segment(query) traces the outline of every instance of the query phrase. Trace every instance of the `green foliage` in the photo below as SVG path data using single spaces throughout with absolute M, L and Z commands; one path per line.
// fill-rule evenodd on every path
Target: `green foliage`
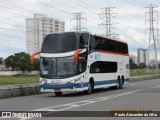
M 29 71 L 29 72 L 36 69 L 37 70 L 39 70 L 39 65 L 38 65 L 39 63 L 37 59 L 34 65 L 31 65 L 30 62 L 30 55 L 26 53 L 22 52 L 21 53 L 17 53 L 8 57 L 5 59 L 6 67 L 11 67 L 13 71 L 14 70 Z
M 17 61 L 15 60 L 13 55 L 12 55 L 8 57 L 4 60 L 7 68 L 10 67 L 14 70 L 17 68 L 15 68 L 16 66 L 14 63 Z
M 40 60 L 36 58 L 34 62 L 34 70 L 40 70 Z
M 144 63 L 140 63 L 139 66 L 140 69 L 142 69 L 146 68 L 146 65 Z
M 2 64 L 2 60 L 0 58 L 0 64 Z
M 134 63 L 132 59 L 129 59 L 130 69 L 137 69 L 138 67 L 138 65 Z

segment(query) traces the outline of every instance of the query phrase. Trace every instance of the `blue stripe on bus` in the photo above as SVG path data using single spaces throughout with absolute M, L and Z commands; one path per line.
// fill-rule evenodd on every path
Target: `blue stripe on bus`
M 94 86 L 103 85 L 108 84 L 112 84 L 117 83 L 117 80 L 106 80 L 104 81 L 96 81 L 94 82 Z
M 81 88 L 89 86 L 88 85 L 87 81 L 86 83 L 76 83 L 72 84 L 72 83 L 64 85 L 57 86 L 49 85 L 46 84 L 40 85 L 41 88 L 46 89 L 72 89 L 73 87 L 76 88 Z M 117 83 L 117 80 L 105 80 L 103 81 L 96 81 L 94 82 L 94 86 L 104 85 L 108 84 L 112 84 Z M 129 82 L 129 79 L 125 79 L 124 83 L 125 82 Z
M 78 88 L 87 87 L 88 85 L 88 83 L 82 83 L 84 84 L 79 83 L 75 83 L 73 84 L 71 83 L 69 84 L 57 86 L 49 85 L 46 84 L 40 85 L 41 88 L 46 89 L 70 89 L 74 87 L 74 88 Z

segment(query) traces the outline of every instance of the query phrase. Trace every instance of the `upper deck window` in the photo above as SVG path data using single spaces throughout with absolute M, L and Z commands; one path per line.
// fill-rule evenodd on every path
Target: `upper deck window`
M 102 38 L 104 37 L 94 36 L 92 34 L 90 41 L 90 47 L 91 49 L 89 50 L 102 50 L 107 51 L 120 53 L 124 54 L 128 54 L 128 47 L 127 43 L 122 43 L 124 42 L 115 41 L 110 39 Z

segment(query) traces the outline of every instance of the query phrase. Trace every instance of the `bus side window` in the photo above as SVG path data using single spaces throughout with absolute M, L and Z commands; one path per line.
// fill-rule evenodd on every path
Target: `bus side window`
M 98 50 L 104 50 L 102 49 L 106 46 L 104 46 L 104 42 L 103 38 L 101 38 L 97 36 L 95 38 L 95 48 L 93 49 Z
M 83 48 L 84 47 L 84 43 L 83 38 L 84 37 L 80 36 L 79 48 Z
M 116 73 L 117 71 L 117 62 L 103 61 L 99 61 L 92 63 L 90 67 L 90 73 Z
M 81 73 L 85 71 L 86 71 L 87 64 L 85 63 L 87 63 L 84 59 L 83 61 L 79 61 L 78 63 L 79 73 Z
M 96 62 L 92 64 L 91 63 L 90 69 L 90 73 L 100 73 L 100 71 L 99 67 L 100 67 L 98 63 Z
M 90 38 L 89 47 L 89 51 L 94 50 L 95 50 L 96 43 L 95 36 L 91 35 Z

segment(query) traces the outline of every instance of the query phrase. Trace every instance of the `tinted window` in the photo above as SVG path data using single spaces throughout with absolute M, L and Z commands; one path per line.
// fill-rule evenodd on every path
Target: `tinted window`
M 90 42 L 90 46 L 91 50 L 102 50 L 106 51 L 115 52 L 119 53 L 128 54 L 128 45 L 125 43 L 112 40 L 111 40 L 104 38 L 96 36 L 91 36 Z
M 90 38 L 90 44 L 89 45 L 90 51 L 95 49 L 96 45 L 96 41 L 95 36 L 91 35 Z
M 90 34 L 84 33 L 80 35 L 79 46 L 79 48 L 83 48 L 81 49 L 86 48 L 88 47 L 88 43 L 89 35 Z
M 73 51 L 79 48 L 79 46 L 78 41 L 79 43 L 78 35 L 74 33 L 67 33 L 63 34 L 51 34 L 47 36 L 46 37 L 44 40 L 43 44 L 42 45 L 42 50 L 41 48 L 42 53 L 60 53 Z
M 102 61 L 98 61 L 93 63 L 92 63 L 90 67 L 90 73 L 113 73 L 117 72 L 117 62 L 108 62 Z
M 79 53 L 78 66 L 78 72 L 81 73 L 85 71 L 86 71 L 87 63 L 87 53 L 88 51 L 85 52 L 80 54 Z

